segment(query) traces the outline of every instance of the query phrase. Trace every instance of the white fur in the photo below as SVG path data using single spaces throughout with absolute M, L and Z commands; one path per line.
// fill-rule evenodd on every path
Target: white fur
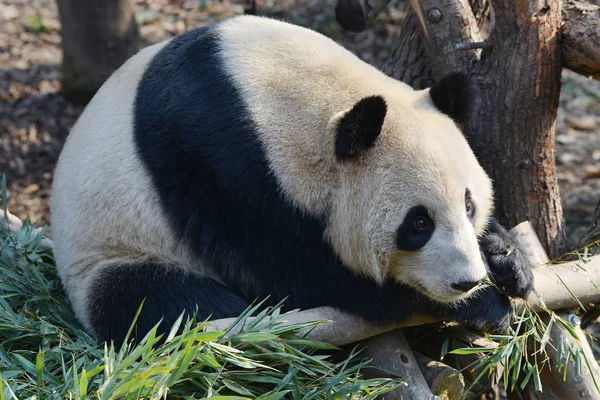
M 87 307 L 88 284 L 102 267 L 113 263 L 152 260 L 191 269 L 193 264 L 198 269 L 198 262 L 193 259 L 182 244 L 174 240 L 174 235 L 170 234 L 166 218 L 159 205 L 158 194 L 136 153 L 133 141 L 132 130 L 133 103 L 138 83 L 148 63 L 166 43 L 162 43 L 147 48 L 132 58 L 110 77 L 90 103 L 70 133 L 59 159 L 55 173 L 51 203 L 51 221 L 53 230 L 54 250 L 59 274 L 77 315 L 86 327 L 91 330 Z

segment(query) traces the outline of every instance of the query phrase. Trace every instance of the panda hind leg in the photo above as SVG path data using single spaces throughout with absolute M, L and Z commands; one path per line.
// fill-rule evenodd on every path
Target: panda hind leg
M 197 319 L 202 320 L 210 317 L 214 319 L 236 317 L 248 307 L 249 303 L 230 289 L 210 277 L 198 276 L 176 268 L 153 263 L 113 264 L 102 269 L 92 282 L 88 303 L 89 319 L 100 343 L 113 340 L 117 347 L 122 344 L 140 306 L 144 302 L 132 334 L 133 338 L 140 339 L 163 318 L 157 333 L 166 335 L 170 330 L 172 325 L 184 310 L 189 315 L 196 313 Z

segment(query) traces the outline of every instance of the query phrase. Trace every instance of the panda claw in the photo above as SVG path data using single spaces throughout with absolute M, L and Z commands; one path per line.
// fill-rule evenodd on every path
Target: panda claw
M 526 263 L 521 251 L 505 229 L 492 219 L 489 230 L 480 240 L 480 246 L 489 271 L 490 279 L 504 291 L 508 296 L 522 298 L 526 299 L 533 289 L 533 275 L 531 269 Z

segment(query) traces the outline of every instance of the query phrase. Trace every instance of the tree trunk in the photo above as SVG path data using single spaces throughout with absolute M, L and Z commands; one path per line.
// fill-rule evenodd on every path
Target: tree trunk
M 565 233 L 562 229 L 563 217 L 555 164 L 555 123 L 560 93 L 561 61 L 560 42 L 561 13 L 560 1 L 556 0 L 532 4 L 528 1 L 513 2 L 504 0 L 492 2 L 496 23 L 491 32 L 490 39 L 493 46 L 483 50 L 481 60 L 474 71 L 484 93 L 483 106 L 477 119 L 465 130 L 470 142 L 485 168 L 494 179 L 498 218 L 508 226 L 514 226 L 525 220 L 531 221 L 538 236 L 551 257 L 560 256 L 566 249 Z
M 62 27 L 61 31 L 63 54 L 63 92 L 70 101 L 84 103 L 88 101 L 108 77 L 140 48 L 140 38 L 137 25 L 134 18 L 133 3 L 129 0 L 57 0 L 58 9 Z
M 554 147 L 555 121 L 560 89 L 561 58 L 560 45 L 561 10 L 559 0 L 543 2 L 517 1 L 491 1 L 495 21 L 489 36 L 484 42 L 478 28 L 481 22 L 476 20 L 468 1 L 414 0 L 402 29 L 404 33 L 388 62 L 383 68 L 384 72 L 417 88 L 426 87 L 450 71 L 469 71 L 482 88 L 483 101 L 477 117 L 469 126 L 464 127 L 465 133 L 477 157 L 494 182 L 496 197 L 496 215 L 505 226 L 515 226 L 526 219 L 531 221 L 544 247 L 553 258 L 566 250 L 566 243 L 562 225 L 562 211 L 556 175 Z M 482 18 L 488 13 L 477 10 L 477 15 Z M 457 50 L 457 43 L 467 50 Z M 476 47 L 469 43 L 480 43 Z

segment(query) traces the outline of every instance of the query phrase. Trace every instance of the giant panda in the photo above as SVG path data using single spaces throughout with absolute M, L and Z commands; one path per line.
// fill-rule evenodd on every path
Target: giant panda
M 488 331 L 502 331 L 510 319 L 509 296 L 526 297 L 532 287 L 532 274 L 505 230 L 492 219 L 492 183 L 476 159 L 458 127 L 472 116 L 479 95 L 472 82 L 463 74 L 449 74 L 430 89 L 417 91 L 383 74 L 331 40 L 311 30 L 263 17 L 240 16 L 186 33 L 140 51 L 112 75 L 92 99 L 70 133 L 56 167 L 51 198 L 51 222 L 58 273 L 78 319 L 101 341 L 122 342 L 142 301 L 143 307 L 136 326 L 141 335 L 161 320 L 163 333 L 183 311 L 202 319 L 236 317 L 254 301 L 267 298 L 265 306 L 285 300 L 286 308 L 334 307 L 381 324 L 400 322 L 413 313 L 433 315 Z M 502 290 L 481 284 L 487 275 Z

